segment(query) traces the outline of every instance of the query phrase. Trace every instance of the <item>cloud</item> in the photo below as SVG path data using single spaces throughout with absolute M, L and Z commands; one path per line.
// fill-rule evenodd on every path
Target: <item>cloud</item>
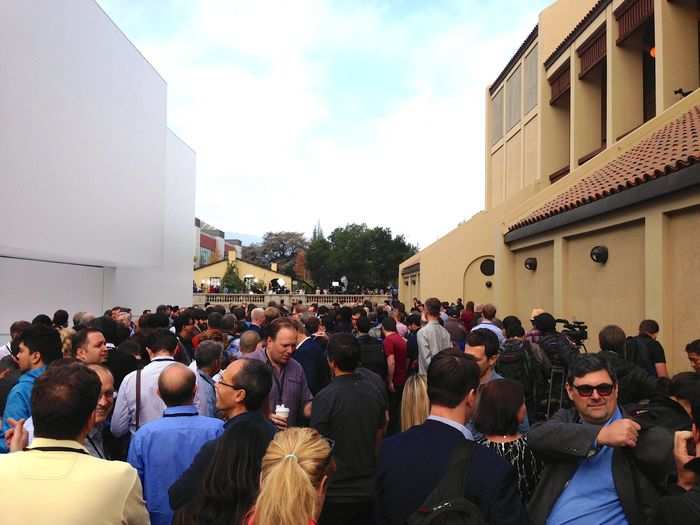
M 518 2 L 425 2 L 228 1 L 170 2 L 156 10 L 114 0 L 101 0 L 100 4 L 168 81 L 169 126 L 198 152 L 197 215 L 218 228 L 260 234 L 274 229 L 310 232 L 318 219 L 327 232 L 350 221 L 386 226 L 424 247 L 483 207 L 485 90 L 529 32 L 544 1 Z M 495 13 L 509 11 L 509 27 L 501 27 L 503 18 Z

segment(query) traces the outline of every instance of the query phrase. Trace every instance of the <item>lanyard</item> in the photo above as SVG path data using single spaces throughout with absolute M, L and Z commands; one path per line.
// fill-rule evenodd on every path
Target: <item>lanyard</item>
M 280 378 L 278 378 L 275 372 L 275 368 L 270 359 L 267 353 L 267 349 L 265 349 L 265 356 L 268 364 L 271 368 L 272 374 L 273 379 L 277 388 L 277 399 L 276 404 L 283 404 L 283 397 L 285 380 L 285 376 L 286 368 L 283 368 L 280 374 Z
M 92 447 L 101 459 L 106 459 L 103 453 L 96 444 L 90 436 L 86 436 Z
M 55 451 L 68 452 L 78 453 L 88 455 L 88 454 L 85 450 L 67 447 L 54 446 L 56 447 L 48 446 L 44 447 L 39 447 L 25 448 L 24 451 L 44 451 L 51 452 Z
M 199 414 L 197 413 L 177 413 L 175 414 L 164 414 L 163 416 L 164 418 L 183 417 L 189 417 L 196 416 Z

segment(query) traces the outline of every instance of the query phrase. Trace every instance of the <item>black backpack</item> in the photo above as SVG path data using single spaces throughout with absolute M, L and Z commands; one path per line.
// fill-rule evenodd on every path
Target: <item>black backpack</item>
M 407 525 L 487 525 L 477 505 L 465 497 L 465 477 L 475 444 L 471 441 L 465 439 L 453 451 L 447 472 L 423 503 L 407 520 Z
M 578 350 L 565 335 L 557 333 L 544 335 L 538 342 L 541 349 L 543 350 L 553 366 L 562 367 L 567 368 L 569 364 L 575 356 L 579 354 Z
M 646 341 L 641 337 L 637 336 L 635 337 L 627 337 L 625 342 L 624 355 L 625 360 L 631 362 L 648 372 L 654 368 L 649 355 L 649 349 L 647 348 Z

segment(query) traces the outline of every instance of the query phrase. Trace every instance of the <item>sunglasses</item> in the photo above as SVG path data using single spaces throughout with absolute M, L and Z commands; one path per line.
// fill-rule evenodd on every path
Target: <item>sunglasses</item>
M 594 391 L 597 391 L 598 395 L 602 397 L 606 397 L 612 394 L 614 389 L 614 385 L 609 383 L 604 383 L 597 385 L 572 385 L 576 390 L 581 397 L 591 397 Z
M 216 383 L 217 384 L 231 388 L 235 390 L 246 390 L 246 388 L 242 386 L 235 384 L 230 384 L 221 380 Z

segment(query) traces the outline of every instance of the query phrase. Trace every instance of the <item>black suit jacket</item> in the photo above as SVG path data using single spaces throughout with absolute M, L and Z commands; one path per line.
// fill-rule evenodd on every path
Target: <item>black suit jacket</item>
M 541 480 L 529 504 L 529 511 L 534 524 L 545 524 L 548 515 L 569 481 L 575 473 L 580 462 L 595 452 L 595 442 L 602 425 L 584 424 L 575 409 L 562 409 L 546 422 L 535 425 L 531 428 L 528 437 L 529 446 L 546 464 Z M 642 427 L 636 448 L 615 448 L 613 455 L 613 479 L 625 514 L 630 525 L 646 524 L 660 495 L 659 488 L 665 485 L 668 462 L 673 450 L 673 437 L 669 430 L 658 427 Z
M 217 442 L 221 437 L 205 443 L 199 452 L 195 457 L 191 465 L 169 489 L 169 497 L 171 508 L 177 510 L 193 500 L 197 494 L 205 474 L 214 456 Z M 276 427 L 258 411 L 244 413 L 231 419 L 225 424 L 226 432 L 234 425 L 246 421 L 256 421 L 267 431 L 267 435 L 271 441 L 276 432 Z
M 330 369 L 326 357 L 326 353 L 315 337 L 310 337 L 297 347 L 292 356 L 303 367 L 309 388 L 313 395 L 316 395 L 319 391 L 330 383 Z
M 455 446 L 465 438 L 457 429 L 438 421 L 428 420 L 423 424 L 387 439 L 382 443 L 377 470 L 376 488 L 377 498 L 377 525 L 403 525 L 408 517 L 420 506 L 446 473 L 450 458 Z M 517 480 L 511 465 L 491 450 L 475 444 L 469 467 L 465 473 L 466 496 L 477 504 L 489 525 L 528 525 L 527 513 L 522 503 L 517 488 Z

